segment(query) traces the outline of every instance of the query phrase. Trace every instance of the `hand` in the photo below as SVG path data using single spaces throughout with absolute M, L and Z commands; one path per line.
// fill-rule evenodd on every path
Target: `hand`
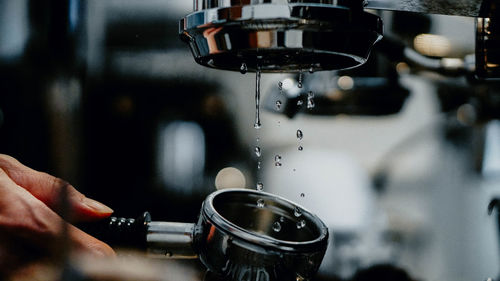
M 65 221 L 61 217 L 61 193 L 66 187 L 67 202 L 71 210 L 72 221 L 87 221 L 100 219 L 110 216 L 113 211 L 108 207 L 94 200 L 87 198 L 68 183 L 51 175 L 33 170 L 23 165 L 15 159 L 9 156 L 0 154 L 0 273 L 8 273 L 41 257 L 53 257 L 63 250 L 64 241 L 62 237 L 62 231 L 66 228 L 72 249 L 92 253 L 98 256 L 115 256 L 114 251 L 106 244 L 92 237 Z

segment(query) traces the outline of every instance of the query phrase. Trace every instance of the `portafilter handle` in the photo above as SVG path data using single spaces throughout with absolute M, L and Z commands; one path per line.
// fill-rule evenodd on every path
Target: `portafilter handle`
M 198 258 L 193 247 L 193 236 L 195 224 L 189 223 L 161 222 L 152 221 L 149 212 L 146 212 L 136 219 L 119 217 L 111 217 L 98 222 L 79 224 L 77 226 L 87 233 L 96 237 L 114 248 L 129 248 L 147 251 L 148 255 L 155 257 L 180 258 Z

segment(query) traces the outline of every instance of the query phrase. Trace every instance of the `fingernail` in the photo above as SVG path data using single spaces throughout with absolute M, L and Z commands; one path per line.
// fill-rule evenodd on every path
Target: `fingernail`
M 84 198 L 82 203 L 91 209 L 99 213 L 113 213 L 113 210 L 107 206 L 95 200 L 88 198 Z
M 97 257 L 101 258 L 112 257 L 116 257 L 116 253 L 110 248 L 109 249 L 95 248 L 97 249 L 93 249 L 93 254 Z

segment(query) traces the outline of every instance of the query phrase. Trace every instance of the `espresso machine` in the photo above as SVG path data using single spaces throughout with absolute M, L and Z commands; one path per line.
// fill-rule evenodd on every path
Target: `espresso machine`
M 292 118 L 303 115 L 320 116 L 388 116 L 402 111 L 409 98 L 409 89 L 400 83 L 401 74 L 408 73 L 425 76 L 434 75 L 441 112 L 454 115 L 455 124 L 445 123 L 446 138 L 456 145 L 469 147 L 469 169 L 482 176 L 495 169 L 491 164 L 491 148 L 499 141 L 491 141 L 492 131 L 496 131 L 499 105 L 498 101 L 499 57 L 500 45 L 498 39 L 498 1 L 344 1 L 340 0 L 302 1 L 194 1 L 194 11 L 179 21 L 179 37 L 188 45 L 195 61 L 202 66 L 223 70 L 257 73 L 258 80 L 261 73 L 293 73 L 278 81 L 288 81 L 295 86 L 282 90 L 283 82 L 271 84 L 263 107 L 270 112 Z M 475 27 L 475 34 L 468 39 L 475 46 L 475 50 L 457 55 L 439 53 L 439 40 L 429 34 L 430 20 L 424 15 L 439 15 L 468 18 Z M 309 185 L 309 180 L 302 180 L 300 185 L 293 178 L 293 173 L 272 172 L 264 176 L 273 192 L 302 200 L 297 195 Z M 375 280 L 399 276 L 397 280 L 410 280 L 409 276 L 393 268 L 382 266 L 356 272 L 341 265 L 335 268 L 340 276 L 363 280 Z M 358 192 L 335 186 L 341 191 L 328 193 L 328 188 L 314 190 L 324 195 L 343 198 L 355 197 L 363 202 L 348 210 L 354 214 L 371 212 L 366 208 L 366 190 Z M 338 228 L 332 226 L 333 240 L 329 248 L 350 253 L 360 250 L 349 246 L 353 235 L 341 230 L 346 223 Z M 387 184 L 387 167 L 382 167 L 373 173 L 374 194 L 383 194 Z M 320 195 L 310 202 L 311 208 L 324 215 L 340 211 L 334 205 L 342 205 L 342 199 L 334 200 L 329 206 L 317 207 Z M 315 157 L 304 158 L 289 156 L 289 164 L 299 166 L 301 162 L 314 163 L 328 154 L 323 151 L 315 151 Z M 459 279 L 468 274 L 460 274 L 460 266 L 449 266 L 453 279 Z M 487 204 L 483 199 L 479 205 L 475 207 L 485 217 Z M 410 144 L 423 133 L 418 131 L 402 142 Z M 329 163 L 334 170 L 349 163 L 349 159 L 342 158 L 341 164 Z M 388 231 L 388 239 L 402 239 L 401 233 Z M 324 174 L 333 172 L 318 165 L 312 168 Z M 384 19 L 389 19 L 390 30 L 384 34 Z M 471 126 L 475 128 L 464 135 L 462 126 Z M 310 101 L 313 96 L 315 103 L 312 107 L 301 106 Z M 333 176 L 321 178 L 326 182 L 335 181 Z M 322 75 L 320 71 L 334 71 L 334 75 Z M 328 253 L 325 261 L 332 269 L 334 262 L 328 259 Z M 490 186 L 499 186 L 495 176 Z M 451 201 L 454 196 L 439 195 Z M 460 232 L 460 226 L 447 234 Z M 304 78 L 304 73 L 317 75 Z M 455 242 L 450 242 L 447 247 L 453 248 Z M 395 14 L 392 18 L 384 10 Z M 284 121 L 278 121 L 277 130 Z M 445 262 L 435 266 L 447 266 Z M 466 232 L 459 235 L 469 237 Z M 487 193 L 496 193 L 490 189 Z M 484 279 L 492 276 L 480 276 Z M 436 205 L 447 205 L 442 202 Z

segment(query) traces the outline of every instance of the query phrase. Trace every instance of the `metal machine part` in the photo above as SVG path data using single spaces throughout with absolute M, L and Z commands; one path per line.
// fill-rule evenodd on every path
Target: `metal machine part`
M 245 71 L 280 72 L 299 72 L 303 70 L 317 71 L 322 70 L 335 70 L 355 67 L 364 63 L 368 58 L 373 45 L 382 38 L 383 26 L 381 19 L 376 15 L 363 11 L 363 1 L 334 1 L 330 0 L 312 1 L 259 0 L 221 1 L 202 1 L 194 0 L 194 13 L 188 15 L 180 21 L 179 31 L 181 39 L 189 45 L 196 61 L 202 65 L 219 69 Z
M 489 80 L 491 79 L 500 80 L 500 18 L 498 8 L 498 3 L 495 5 L 492 4 L 486 16 L 481 18 L 477 18 L 476 23 L 477 30 L 476 33 L 476 74 L 478 78 Z
M 288 200 L 268 193 L 239 189 L 229 189 L 213 193 L 207 197 L 202 206 L 197 224 L 184 223 L 152 222 L 148 213 L 138 219 L 111 218 L 104 230 L 94 234 L 112 245 L 126 246 L 145 249 L 153 256 L 189 258 L 199 257 L 205 266 L 211 271 L 230 280 L 306 280 L 312 277 L 318 270 L 326 250 L 329 236 L 327 227 L 317 216 Z
M 366 8 L 375 9 L 402 11 L 422 13 L 440 14 L 475 17 L 480 16 L 484 13 L 483 3 L 489 2 L 486 0 L 457 0 L 453 1 L 443 0 L 373 0 L 366 0 Z

